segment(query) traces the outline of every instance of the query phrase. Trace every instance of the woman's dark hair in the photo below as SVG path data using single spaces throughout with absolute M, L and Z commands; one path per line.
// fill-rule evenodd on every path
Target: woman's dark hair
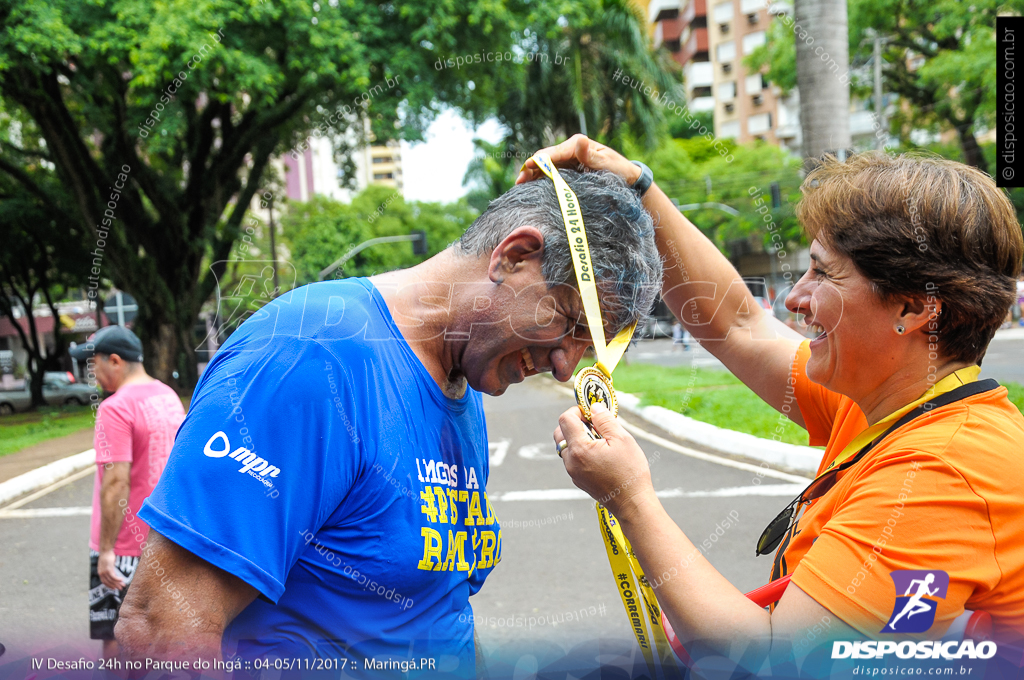
M 872 282 L 881 299 L 888 300 L 898 296 L 939 299 L 943 305 L 935 327 L 939 352 L 949 359 L 979 363 L 1016 297 L 1015 287 L 1024 255 L 1024 239 L 1012 203 L 991 177 L 973 167 L 940 158 L 911 155 L 891 156 L 878 151 L 852 155 L 844 162 L 829 154 L 805 179 L 797 215 L 811 238 L 850 258 L 861 273 Z

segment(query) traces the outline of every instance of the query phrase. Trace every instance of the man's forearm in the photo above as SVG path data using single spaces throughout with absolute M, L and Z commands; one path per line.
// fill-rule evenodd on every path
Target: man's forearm
M 125 518 L 125 512 L 130 494 L 130 481 L 118 475 L 111 474 L 114 470 L 108 470 L 101 485 L 100 496 L 100 510 L 101 514 L 99 548 L 100 552 L 113 550 Z
M 756 322 L 763 313 L 737 271 L 712 242 L 678 210 L 664 192 L 654 183 L 644 196 L 644 205 L 654 218 L 656 243 L 665 263 L 662 296 L 672 312 L 697 339 L 725 339 L 729 328 L 740 323 Z M 749 311 L 740 318 L 739 310 Z

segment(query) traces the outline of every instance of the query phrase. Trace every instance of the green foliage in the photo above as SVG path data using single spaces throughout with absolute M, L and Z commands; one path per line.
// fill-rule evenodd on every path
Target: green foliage
M 646 18 L 642 10 L 630 0 L 582 0 L 574 3 L 539 3 L 533 5 L 523 30 L 523 50 L 544 56 L 527 62 L 523 69 L 508 69 L 497 83 L 495 94 L 497 118 L 509 131 L 509 141 L 521 149 L 535 150 L 582 131 L 581 112 L 588 136 L 616 147 L 627 137 L 641 140 L 649 149 L 655 146 L 666 115 L 663 105 L 655 101 L 656 93 L 681 104 L 685 99 L 680 83 L 680 69 L 666 51 L 651 51 Z M 643 83 L 643 87 L 631 87 L 624 78 Z
M 46 205 L 18 184 L 0 174 L 0 310 L 0 314 L 7 317 L 18 333 L 21 344 L 27 355 L 27 367 L 33 406 L 45 405 L 42 390 L 44 370 L 60 369 L 59 361 L 65 346 L 59 322 L 54 328 L 53 342 L 45 345 L 34 315 L 35 306 L 46 303 L 53 318 L 58 316 L 55 302 L 62 299 L 68 289 L 87 279 L 92 261 L 88 253 L 84 230 L 73 222 L 69 225 L 58 205 Z M 26 313 L 27 330 L 23 330 L 17 318 Z
M 794 214 L 794 206 L 800 195 L 799 162 L 777 146 L 761 142 L 741 146 L 730 140 L 720 141 L 718 146 L 703 137 L 667 140 L 651 154 L 637 148 L 623 150 L 631 157 L 639 158 L 650 166 L 660 187 L 680 204 L 719 202 L 741 211 L 739 216 L 732 216 L 719 210 L 703 209 L 688 211 L 687 216 L 724 251 L 728 241 L 743 238 L 761 239 L 766 246 L 771 242 L 771 234 L 765 221 L 765 204 L 770 209 L 770 183 L 779 182 L 783 200 L 781 209 L 770 211 L 772 221 L 787 247 L 804 243 L 802 232 Z M 759 204 L 754 201 L 756 196 L 765 196 L 765 201 Z
M 511 187 L 522 163 L 535 151 L 580 132 L 619 149 L 632 139 L 648 150 L 655 149 L 663 136 L 668 120 L 682 136 L 686 136 L 676 117 L 667 107 L 668 100 L 678 104 L 685 102 L 679 67 L 665 50 L 651 51 L 645 15 L 631 0 L 582 0 L 571 3 L 537 3 L 525 17 L 520 44 L 523 54 L 516 61 L 518 68 L 506 68 L 496 81 L 485 83 L 495 102 L 495 116 L 508 132 L 497 146 L 476 139 L 477 155 L 467 171 L 464 183 L 474 186 L 466 201 L 481 212 L 489 202 Z
M 521 166 L 531 152 L 519 151 L 505 139 L 495 144 L 491 144 L 481 139 L 474 139 L 475 154 L 467 168 L 462 185 L 472 187 L 466 198 L 466 203 L 482 214 L 489 202 L 506 192 L 513 186 Z
M 130 168 L 119 196 L 104 257 L 104 275 L 140 302 L 138 321 L 150 370 L 165 380 L 174 368 L 184 368 L 184 383 L 194 377 L 190 335 L 198 312 L 220 283 L 252 197 L 260 190 L 270 157 L 301 145 L 312 131 L 333 138 L 342 150 L 363 141 L 365 120 L 378 141 L 401 136 L 416 140 L 442 105 L 456 106 L 472 119 L 481 120 L 492 111 L 496 91 L 506 83 L 507 65 L 487 62 L 472 71 L 434 68 L 440 54 L 508 51 L 522 39 L 521 26 L 540 19 L 518 2 L 506 7 L 482 0 L 457 3 L 429 0 L 397 4 L 346 0 L 314 6 L 306 0 L 49 0 L 45 2 L 0 1 L 0 132 L 10 132 L 15 121 L 20 125 L 16 139 L 8 133 L 0 149 L 0 173 L 45 204 L 67 210 L 67 222 L 95 235 L 121 168 Z M 545 9 L 553 24 L 557 12 Z
M 782 21 L 776 18 L 771 23 L 766 33 L 766 42 L 753 50 L 743 61 L 744 65 L 750 73 L 759 71 L 764 73 L 767 80 L 780 88 L 785 97 L 796 85 L 796 56 L 794 31 Z
M 714 133 L 713 115 L 713 111 L 691 112 L 692 119 L 688 122 L 682 117 L 677 115 L 673 112 L 669 114 L 668 133 L 672 138 L 681 139 L 690 139 L 701 135 L 699 130 L 702 127 Z M 693 122 L 697 123 L 696 127 Z
M 1019 14 L 1024 7 L 1019 0 L 984 0 L 967 3 L 960 0 L 935 0 L 931 2 L 906 2 L 902 0 L 849 0 L 849 30 L 850 60 L 853 76 L 851 90 L 855 95 L 866 98 L 873 97 L 873 47 L 876 34 L 883 39 L 883 91 L 899 95 L 900 103 L 889 117 L 890 130 L 899 136 L 904 147 L 911 148 L 910 135 L 912 130 L 946 131 L 953 130 L 959 135 L 961 161 L 987 171 L 992 165 L 978 147 L 974 134 L 994 125 L 996 72 L 992 67 L 995 50 L 995 17 L 1001 13 Z M 747 69 L 766 70 L 767 78 L 786 92 L 796 85 L 794 31 L 776 18 L 768 29 L 767 42 L 744 59 Z
M 1008 389 L 1008 399 L 1024 414 L 1024 385 L 1013 382 L 1006 382 L 1001 384 Z
M 324 197 L 316 197 L 307 203 L 292 203 L 282 222 L 284 239 L 291 254 L 290 261 L 295 270 L 299 285 L 317 280 L 319 273 L 360 243 L 376 237 L 408 234 L 415 230 L 426 230 L 429 254 L 424 256 L 413 255 L 411 242 L 378 244 L 361 251 L 344 265 L 344 271 L 335 271 L 330 278 L 345 276 L 365 276 L 414 265 L 443 250 L 461 235 L 476 217 L 476 213 L 463 201 L 445 205 L 434 203 L 406 202 L 393 189 L 372 185 L 355 197 L 351 204 L 343 204 Z

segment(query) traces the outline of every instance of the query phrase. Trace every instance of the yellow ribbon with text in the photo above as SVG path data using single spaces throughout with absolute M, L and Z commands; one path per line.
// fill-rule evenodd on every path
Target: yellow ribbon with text
M 657 678 L 652 643 L 653 638 L 663 670 L 669 665 L 674 666 L 674 653 L 669 645 L 661 620 L 661 610 L 654 593 L 628 541 L 624 536 L 618 523 L 608 510 L 598 503 L 596 507 L 608 559 L 631 627 L 653 678 Z M 612 372 L 628 346 L 635 328 L 635 323 L 620 331 L 610 342 L 606 342 L 593 265 L 580 205 L 575 194 L 546 154 L 535 154 L 532 159 L 543 173 L 553 181 L 562 214 L 580 293 L 597 360 L 596 366 L 610 381 Z M 649 624 L 651 633 L 646 632 Z
M 546 154 L 536 154 L 532 158 L 540 170 L 553 181 L 562 215 L 571 252 L 578 285 L 597 360 L 596 367 L 609 378 L 629 343 L 636 326 L 635 322 L 618 333 L 610 343 L 605 344 L 605 336 L 593 265 L 579 201 L 575 194 Z

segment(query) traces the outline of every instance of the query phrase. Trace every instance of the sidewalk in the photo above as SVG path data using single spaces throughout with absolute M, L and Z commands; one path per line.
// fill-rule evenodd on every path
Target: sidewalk
M 89 428 L 78 432 L 45 441 L 17 452 L 0 457 L 0 483 L 4 482 L 53 462 L 92 448 L 93 444 L 93 429 Z

